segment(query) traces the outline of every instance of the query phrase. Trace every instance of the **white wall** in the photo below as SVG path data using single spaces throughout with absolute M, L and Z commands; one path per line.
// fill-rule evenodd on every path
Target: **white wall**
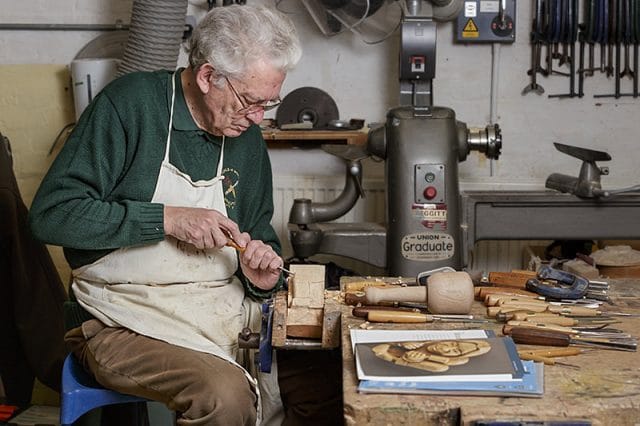
M 499 68 L 498 122 L 503 130 L 503 156 L 493 164 L 494 174 L 490 176 L 489 162 L 475 153 L 461 166 L 461 178 L 467 187 L 507 188 L 516 185 L 541 188 L 547 175 L 558 170 L 577 175 L 580 162 L 552 149 L 554 141 L 608 151 L 614 159 L 609 163 L 611 174 L 602 180 L 605 187 L 625 186 L 640 183 L 637 148 L 640 112 L 640 99 L 628 98 L 592 98 L 593 94 L 613 92 L 613 82 L 600 75 L 586 80 L 584 99 L 547 99 L 546 94 L 568 91 L 568 79 L 563 77 L 539 78 L 539 82 L 546 90 L 545 95 L 521 95 L 522 88 L 530 82 L 526 72 L 530 65 L 530 48 L 528 38 L 531 15 L 529 2 L 518 2 L 516 44 L 500 47 Z M 339 106 L 341 119 L 364 118 L 368 123 L 384 121 L 386 110 L 396 104 L 398 88 L 397 75 L 398 34 L 379 44 L 369 46 L 349 32 L 328 39 L 322 35 L 298 0 L 284 0 L 279 3 L 281 9 L 289 11 L 301 34 L 305 54 L 298 68 L 290 73 L 283 89 L 283 94 L 302 86 L 318 87 L 330 94 Z M 458 118 L 472 126 L 485 126 L 489 120 L 489 100 L 492 56 L 490 45 L 462 45 L 453 43 L 453 23 L 438 24 L 437 66 L 434 84 L 434 104 L 454 108 Z M 131 0 L 112 1 L 94 0 L 22 0 L 0 0 L 2 23 L 91 23 L 112 24 L 118 19 L 128 23 Z M 72 31 L 0 31 L 0 64 L 56 63 L 68 64 L 82 47 L 100 33 Z M 341 170 L 341 165 L 314 154 L 294 152 L 299 164 L 320 162 L 334 164 L 330 170 Z M 189 13 L 200 17 L 206 9 L 206 1 L 191 0 Z M 274 155 L 276 173 L 288 163 L 291 153 Z M 275 4 L 275 0 L 248 0 L 249 3 Z M 630 80 L 623 80 L 623 91 L 629 91 Z M 310 168 L 318 172 L 325 167 Z

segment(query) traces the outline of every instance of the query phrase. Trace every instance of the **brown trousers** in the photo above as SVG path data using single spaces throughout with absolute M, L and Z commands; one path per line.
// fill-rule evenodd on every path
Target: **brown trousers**
M 81 327 L 70 330 L 65 337 L 68 347 L 100 384 L 107 388 L 161 402 L 177 413 L 177 425 L 254 425 L 256 420 L 256 396 L 243 372 L 237 367 L 213 355 L 184 348 L 137 334 L 127 329 L 107 327 L 97 319 L 83 322 Z M 341 365 L 339 354 L 329 351 L 279 351 L 278 356 L 278 378 L 285 411 L 284 425 L 342 425 L 341 382 Z

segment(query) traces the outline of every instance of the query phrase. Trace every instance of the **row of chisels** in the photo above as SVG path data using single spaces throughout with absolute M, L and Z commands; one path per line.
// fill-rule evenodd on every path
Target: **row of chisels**
M 631 351 L 637 351 L 637 339 L 631 335 L 610 326 L 620 322 L 619 318 L 632 315 L 624 312 L 607 311 L 594 307 L 576 306 L 572 304 L 543 300 L 534 296 L 496 294 L 487 295 L 483 301 L 487 307 L 487 316 L 505 323 L 502 329 L 503 334 L 511 336 L 516 343 L 565 347 L 570 345 L 589 346 L 604 349 Z
M 550 276 L 559 278 L 575 292 L 577 285 L 584 286 L 576 277 L 564 275 L 557 272 L 540 270 L 536 272 L 526 271 L 490 274 L 490 279 L 470 284 L 468 277 L 464 278 L 465 272 L 445 273 L 446 280 L 436 274 L 430 276 L 425 285 L 410 280 L 397 283 L 381 282 L 352 282 L 345 285 L 345 302 L 353 306 L 352 316 L 365 320 L 360 327 L 371 327 L 370 323 L 424 324 L 428 328 L 430 323 L 459 323 L 452 328 L 479 328 L 478 323 L 500 328 L 502 334 L 511 336 L 516 343 L 532 345 L 557 346 L 575 354 L 582 353 L 582 347 L 628 351 L 637 351 L 637 338 L 614 327 L 631 314 L 602 308 L 604 302 L 584 303 L 574 300 L 565 301 L 543 297 L 539 294 L 522 288 L 529 280 Z M 546 356 L 537 353 L 526 353 L 523 359 L 539 360 L 549 365 L 567 365 L 554 359 L 562 355 Z M 448 297 L 457 300 L 458 311 L 438 312 L 439 303 Z M 486 315 L 472 315 L 468 298 L 479 300 L 486 306 Z M 440 282 L 447 282 L 442 294 L 430 292 L 429 285 Z M 550 347 L 547 352 L 555 350 Z M 603 286 L 609 283 L 598 283 Z
M 638 97 L 640 26 L 640 0 L 534 0 L 531 33 L 531 67 L 528 71 L 531 81 L 523 90 L 522 94 L 532 93 L 543 94 L 545 89 L 539 84 L 537 77 L 563 76 L 569 78 L 569 89 L 567 93 L 549 95 L 549 97 L 565 98 L 584 97 L 584 81 L 598 73 L 614 78 L 614 89 L 612 93 L 595 94 L 594 97 L 610 97 L 619 98 L 625 96 Z M 624 91 L 622 87 L 626 79 L 629 83 Z M 579 45 L 579 54 L 575 46 Z

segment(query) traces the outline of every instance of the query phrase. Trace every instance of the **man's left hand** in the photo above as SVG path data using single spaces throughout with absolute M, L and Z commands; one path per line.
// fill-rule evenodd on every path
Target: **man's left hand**
M 249 240 L 248 234 L 244 233 L 242 240 L 237 242 L 245 246 L 244 252 L 240 254 L 240 265 L 244 275 L 248 279 L 257 287 L 263 290 L 270 290 L 276 285 L 279 279 L 281 272 L 279 268 L 283 266 L 283 261 L 273 249 L 272 247 L 259 240 Z

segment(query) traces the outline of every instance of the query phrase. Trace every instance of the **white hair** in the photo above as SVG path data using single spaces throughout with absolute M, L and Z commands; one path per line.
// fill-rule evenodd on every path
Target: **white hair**
M 190 40 L 189 49 L 189 64 L 195 70 L 206 63 L 210 63 L 220 75 L 235 78 L 242 78 L 253 64 L 262 60 L 285 72 L 293 68 L 300 59 L 302 51 L 295 27 L 289 18 L 276 10 L 263 6 L 234 5 L 213 8 L 197 25 Z

